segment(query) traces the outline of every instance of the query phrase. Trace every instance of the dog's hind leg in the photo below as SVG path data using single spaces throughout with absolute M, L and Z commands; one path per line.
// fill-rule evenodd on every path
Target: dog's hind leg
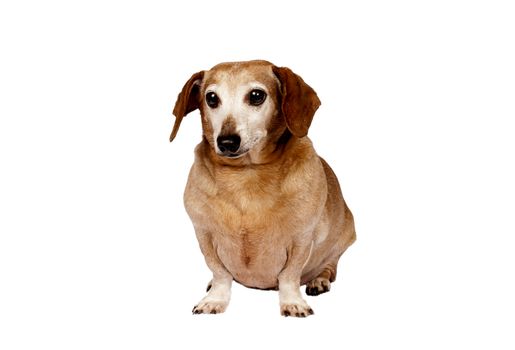
M 337 267 L 337 261 L 330 263 L 326 265 L 321 273 L 317 277 L 310 281 L 306 285 L 306 294 L 312 296 L 316 296 L 329 291 L 331 286 L 331 282 L 335 282 Z
M 338 253 L 337 255 L 333 255 L 328 259 L 326 264 L 321 264 L 323 267 L 322 271 L 314 278 L 306 283 L 306 294 L 312 296 L 316 296 L 329 291 L 331 287 L 331 283 L 335 281 L 337 273 L 337 265 L 340 258 L 347 249 L 350 246 L 356 241 L 356 234 L 354 226 L 353 216 L 344 203 L 345 207 L 345 217 L 346 227 L 344 226 L 337 230 L 336 232 L 344 232 L 344 235 L 338 235 L 338 240 L 335 246 Z M 313 274 L 307 278 L 312 278 Z

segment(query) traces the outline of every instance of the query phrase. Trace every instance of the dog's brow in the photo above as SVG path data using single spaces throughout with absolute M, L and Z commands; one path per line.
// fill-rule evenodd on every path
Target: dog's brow
M 253 81 L 248 84 L 248 85 L 253 88 L 258 88 L 266 91 L 268 90 L 266 86 L 262 83 L 257 81 Z
M 218 85 L 216 84 L 209 84 L 211 85 L 207 86 L 206 91 L 213 91 L 217 89 L 218 87 Z

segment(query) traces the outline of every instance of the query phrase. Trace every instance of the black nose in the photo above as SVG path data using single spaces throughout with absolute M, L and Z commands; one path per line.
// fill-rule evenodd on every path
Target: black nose
M 237 135 L 228 135 L 224 136 L 219 136 L 217 139 L 217 143 L 219 150 L 223 153 L 234 153 L 239 149 L 241 138 Z

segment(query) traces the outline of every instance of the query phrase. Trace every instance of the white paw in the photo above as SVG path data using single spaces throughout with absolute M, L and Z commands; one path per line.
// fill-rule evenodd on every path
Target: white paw
M 214 314 L 223 313 L 226 309 L 228 305 L 228 302 L 221 300 L 205 300 L 208 298 L 205 298 L 199 302 L 192 310 L 193 314 Z
M 281 315 L 288 317 L 288 316 L 299 317 L 306 317 L 315 314 L 311 308 L 304 300 L 300 299 L 300 301 L 293 302 L 287 303 L 281 303 L 280 307 Z

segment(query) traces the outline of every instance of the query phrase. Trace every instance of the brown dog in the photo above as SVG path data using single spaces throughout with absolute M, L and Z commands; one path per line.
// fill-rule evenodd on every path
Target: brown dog
M 178 97 L 173 113 L 176 117 L 170 141 L 175 137 L 183 117 L 199 107 L 202 120 L 203 140 L 195 149 L 195 160 L 190 172 L 184 196 L 185 207 L 193 223 L 200 248 L 213 275 L 207 294 L 193 309 L 194 313 L 223 313 L 229 303 L 232 280 L 252 288 L 279 289 L 281 315 L 303 317 L 314 313 L 300 294 L 300 285 L 306 284 L 307 295 L 316 295 L 328 291 L 336 276 L 337 261 L 356 238 L 352 214 L 345 204 L 336 176 L 326 162 L 317 155 L 307 135 L 308 129 L 320 102 L 314 90 L 288 68 L 275 66 L 265 60 L 219 64 L 210 70 L 196 73 L 187 81 Z

